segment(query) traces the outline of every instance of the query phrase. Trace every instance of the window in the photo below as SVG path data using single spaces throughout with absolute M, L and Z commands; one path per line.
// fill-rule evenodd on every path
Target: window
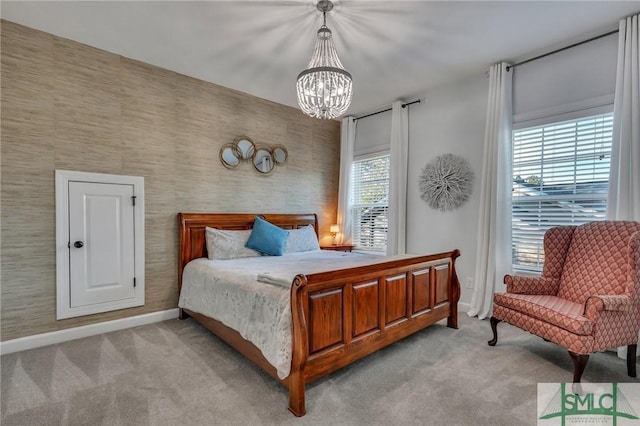
M 544 259 L 543 236 L 548 228 L 559 225 L 577 225 L 596 220 L 605 220 L 611 149 L 613 113 L 607 113 L 588 117 L 517 130 L 513 132 L 512 241 L 512 256 L 514 269 L 519 270 L 541 271 Z
M 390 168 L 389 155 L 385 155 L 354 161 L 352 169 L 352 191 L 351 195 L 352 215 L 352 238 L 355 249 L 380 252 L 386 252 L 388 221 L 389 166 Z

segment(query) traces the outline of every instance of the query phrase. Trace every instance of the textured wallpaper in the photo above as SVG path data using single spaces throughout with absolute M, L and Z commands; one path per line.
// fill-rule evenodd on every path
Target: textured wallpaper
M 339 171 L 339 122 L 307 118 L 298 110 L 185 76 L 9 22 L 1 22 L 1 156 L 1 340 L 5 340 L 177 307 L 177 212 L 313 212 L 319 215 L 321 238 L 329 239 L 329 225 L 335 221 Z M 56 321 L 55 208 L 54 173 L 56 169 L 139 176 L 145 179 L 146 302 L 143 307 Z M 218 160 L 219 148 L 240 135 L 248 135 L 257 144 L 284 144 L 289 152 L 288 162 L 269 176 L 260 175 L 247 163 L 233 170 L 226 169 Z

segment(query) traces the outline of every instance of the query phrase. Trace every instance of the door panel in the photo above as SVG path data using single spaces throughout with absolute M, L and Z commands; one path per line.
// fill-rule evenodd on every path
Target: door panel
M 135 298 L 134 277 L 135 262 L 134 255 L 134 210 L 132 199 L 134 192 L 134 185 L 79 182 L 70 181 L 69 186 L 69 226 L 70 306 L 74 307 L 132 298 Z

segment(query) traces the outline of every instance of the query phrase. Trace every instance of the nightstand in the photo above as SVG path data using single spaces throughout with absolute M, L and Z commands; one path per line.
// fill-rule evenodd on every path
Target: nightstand
M 323 246 L 320 248 L 324 250 L 341 251 L 346 252 L 351 252 L 353 248 L 353 245 L 335 244 L 337 245 L 333 245 Z

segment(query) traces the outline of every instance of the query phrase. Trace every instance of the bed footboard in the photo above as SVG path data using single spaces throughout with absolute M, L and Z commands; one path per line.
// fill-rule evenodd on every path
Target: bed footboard
M 353 362 L 445 318 L 449 327 L 457 328 L 457 305 L 460 295 L 460 287 L 455 268 L 455 260 L 460 254 L 459 249 L 450 252 L 416 258 L 397 260 L 369 266 L 295 277 L 291 292 L 293 331 L 293 359 L 288 383 L 290 396 L 289 410 L 297 416 L 305 415 L 305 384 Z

